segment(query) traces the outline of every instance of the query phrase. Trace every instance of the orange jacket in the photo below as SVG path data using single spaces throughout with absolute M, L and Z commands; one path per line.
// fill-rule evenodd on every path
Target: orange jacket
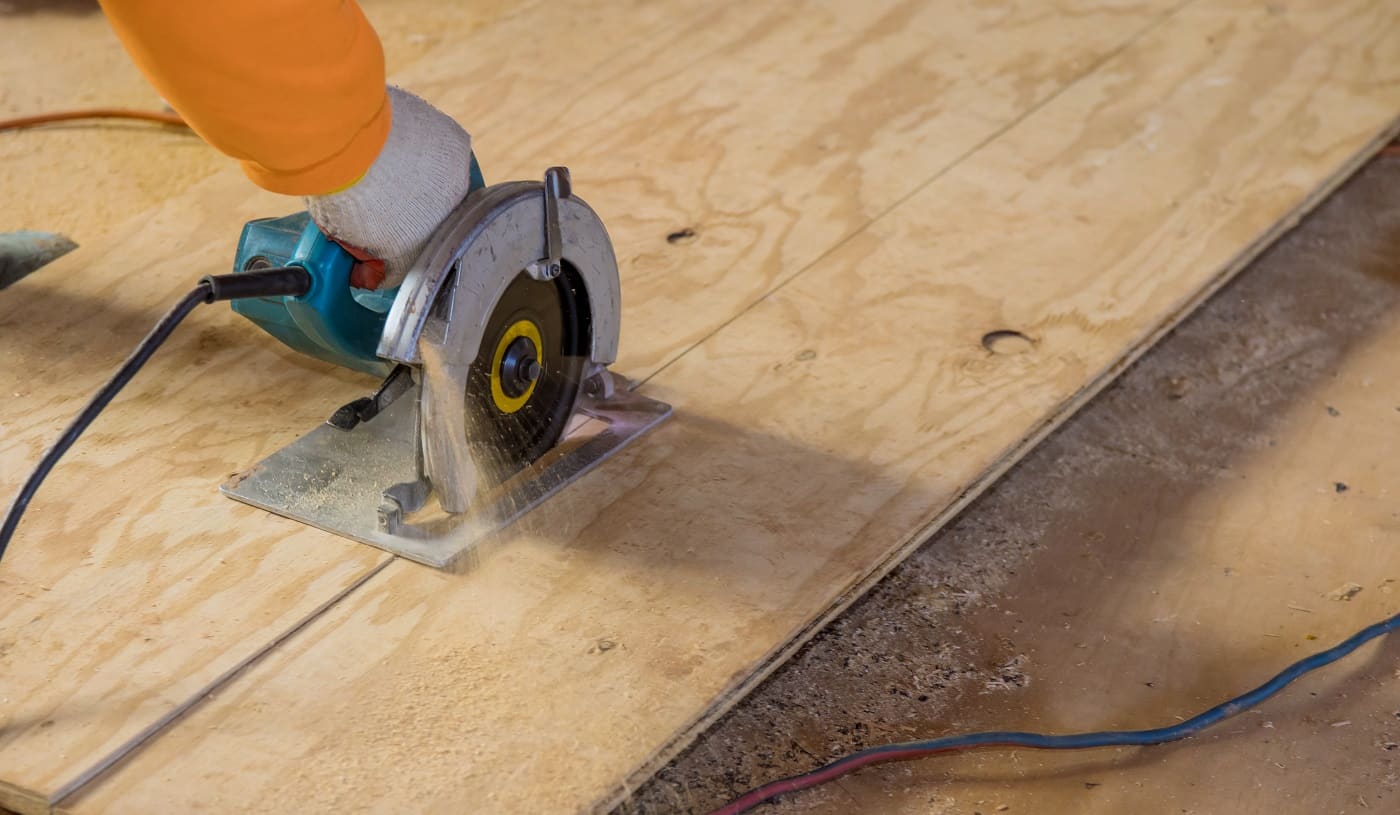
M 386 140 L 390 125 L 382 48 L 377 35 L 354 0 L 100 0 L 113 28 L 140 70 L 168 102 L 202 138 L 221 151 L 241 161 L 245 173 L 258 185 L 273 192 L 296 195 L 326 194 L 350 186 L 369 169 Z

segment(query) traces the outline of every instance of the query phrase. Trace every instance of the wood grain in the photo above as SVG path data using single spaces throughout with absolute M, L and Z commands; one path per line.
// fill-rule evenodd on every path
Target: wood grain
M 676 404 L 676 419 L 554 501 L 467 575 L 448 575 L 397 562 L 68 805 L 74 811 L 145 811 L 157 806 L 312 810 L 565 811 L 605 807 L 684 743 L 917 542 L 1226 278 L 1391 132 L 1400 95 L 1400 9 L 1382 0 L 1261 5 L 1240 0 L 1188 5 L 947 171 L 931 175 L 899 204 L 801 270 L 766 254 L 779 287 L 655 376 L 645 389 Z M 1003 329 L 1025 335 L 1021 353 L 991 353 L 981 339 Z
M 1395 350 L 1400 343 L 1400 157 L 1378 160 L 1162 344 L 1111 395 L 1087 407 L 1063 433 L 1031 454 L 973 513 L 1014 541 L 1005 561 L 990 565 L 954 533 L 941 553 L 920 550 L 925 569 L 956 575 L 954 551 L 993 574 L 984 598 L 925 622 L 940 638 L 957 629 L 966 665 L 1004 665 L 1012 656 L 1023 680 L 989 693 L 980 681 L 917 711 L 905 722 L 888 717 L 867 740 L 986 729 L 1076 730 L 1159 726 L 1252 688 L 1302 656 L 1330 647 L 1365 626 L 1394 614 L 1400 585 L 1400 518 L 1395 499 L 1400 476 L 1400 388 Z M 1070 754 L 982 752 L 843 778 L 841 803 L 821 794 L 795 796 L 773 812 L 1023 812 L 1228 812 L 1236 815 L 1393 811 L 1397 786 L 1396 721 L 1400 643 L 1393 635 L 1299 682 L 1262 707 L 1174 748 L 1105 750 Z M 814 724 L 809 710 L 787 726 L 801 749 L 823 758 L 857 713 Z M 875 670 L 854 708 L 918 672 Z M 1043 536 L 1030 548 L 1018 519 L 1036 513 Z M 874 628 L 893 612 L 865 607 L 866 622 Z M 1016 508 L 1045 498 L 1030 514 Z
M 1051 7 L 965 3 L 812 4 L 803 15 L 755 4 L 561 3 L 459 20 L 397 77 L 473 126 L 491 176 L 530 175 L 558 160 L 574 162 L 580 189 L 608 216 L 618 246 L 628 248 L 625 371 L 648 375 L 974 148 L 1000 133 L 1159 17 L 1166 3 L 1066 0 Z M 0 577 L 22 599 L 0 611 L 7 687 L 0 751 L 0 804 L 39 811 L 140 737 L 385 561 L 378 553 L 228 502 L 212 490 L 230 472 L 265 455 L 368 386 L 365 380 L 293 356 L 226 313 L 199 314 L 63 464 L 31 510 Z M 6 339 L 0 383 L 26 410 L 4 413 L 1 489 L 11 490 L 42 448 L 153 320 L 199 274 L 222 271 L 242 221 L 295 206 L 252 189 L 232 171 L 215 174 L 6 293 L 0 305 Z M 524 41 L 542 53 L 568 53 L 569 69 L 517 52 Z M 685 224 L 699 228 L 696 243 L 673 246 L 665 235 Z

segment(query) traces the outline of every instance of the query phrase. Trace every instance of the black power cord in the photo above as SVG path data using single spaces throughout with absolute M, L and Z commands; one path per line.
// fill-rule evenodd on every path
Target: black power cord
M 300 296 L 308 293 L 312 284 L 311 276 L 304 268 L 292 266 L 258 270 L 244 273 L 206 276 L 168 312 L 157 323 L 110 379 L 106 382 L 45 452 L 19 491 L 0 525 L 0 559 L 4 554 L 23 514 L 37 490 L 62 456 L 165 341 L 184 318 L 200 304 L 251 297 Z

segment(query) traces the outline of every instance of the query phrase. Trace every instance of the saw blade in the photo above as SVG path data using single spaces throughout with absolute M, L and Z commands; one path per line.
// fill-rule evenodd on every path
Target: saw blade
M 587 306 L 583 296 L 563 275 L 553 280 L 539 281 L 522 272 L 516 276 L 500 297 L 485 327 L 478 353 L 468 372 L 465 403 L 466 438 L 471 442 L 473 457 L 488 481 L 499 483 L 536 460 L 560 440 L 572 415 L 586 367 L 583 346 Z

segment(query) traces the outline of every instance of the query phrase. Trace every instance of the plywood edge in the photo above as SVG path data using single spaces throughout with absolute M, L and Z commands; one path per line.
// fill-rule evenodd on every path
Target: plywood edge
M 44 809 L 35 811 L 45 812 L 105 775 L 145 744 L 176 724 L 222 688 L 253 667 L 375 577 L 398 558 L 387 554 L 374 565 L 329 598 L 293 623 L 276 636 L 257 648 L 176 705 L 115 749 L 54 791 L 50 799 L 36 799 L 44 802 Z
M 606 796 L 594 805 L 594 812 L 609 812 L 624 802 L 632 790 L 645 783 L 768 678 L 821 631 L 882 580 L 940 529 L 948 524 L 1046 438 L 1123 374 L 1126 370 L 1279 239 L 1297 227 L 1304 218 L 1400 134 L 1400 115 L 1285 215 L 1246 246 L 1205 285 L 1186 298 L 1153 330 L 1125 349 L 1123 355 L 1066 400 L 965 489 L 951 503 L 913 531 L 892 552 L 782 646 L 771 653 L 754 670 L 718 697 L 714 703 Z
M 24 815 L 47 815 L 52 811 L 49 801 L 44 797 L 36 794 L 29 790 L 6 781 L 0 780 L 0 811 L 10 811 Z

